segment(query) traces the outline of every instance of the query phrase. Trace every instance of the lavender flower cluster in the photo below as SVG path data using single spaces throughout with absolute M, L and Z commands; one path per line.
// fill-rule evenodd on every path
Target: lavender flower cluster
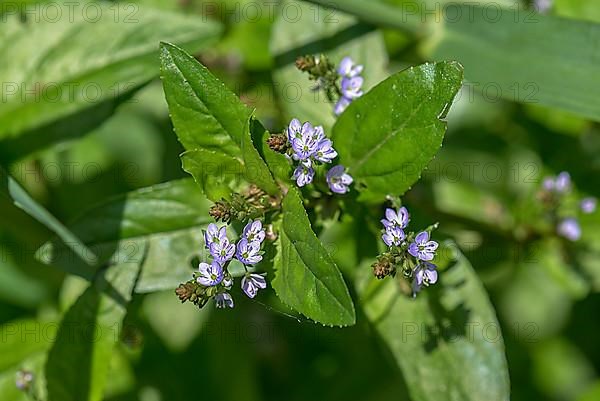
M 312 182 L 314 178 L 315 172 L 314 166 L 320 163 L 330 164 L 337 157 L 338 153 L 333 147 L 333 142 L 325 136 L 324 130 L 322 126 L 318 126 L 314 127 L 310 122 L 300 123 L 299 119 L 292 119 L 287 129 L 287 139 L 292 151 L 288 157 L 292 160 L 298 163 L 294 171 L 292 178 L 296 181 L 298 186 L 302 187 Z M 353 181 L 352 177 L 346 173 L 344 166 L 338 165 L 330 169 L 327 174 L 326 178 L 329 188 L 336 193 L 343 194 L 349 191 L 349 186 Z
M 360 76 L 363 70 L 363 66 L 355 64 L 353 60 L 349 57 L 345 57 L 340 63 L 337 72 L 342 77 L 340 85 L 340 89 L 341 95 L 334 107 L 334 111 L 335 115 L 341 115 L 353 100 L 363 95 L 362 87 L 364 80 L 362 76 Z
M 438 278 L 437 266 L 430 262 L 434 259 L 439 243 L 430 239 L 430 230 L 419 231 L 416 235 L 413 231 L 406 235 L 405 231 L 410 220 L 409 212 L 405 207 L 401 207 L 396 210 L 388 207 L 385 212 L 385 218 L 381 220 L 383 227 L 382 239 L 388 247 L 388 251 L 379 257 L 377 262 L 373 265 L 375 274 L 379 279 L 389 275 L 395 275 L 396 265 L 401 266 L 405 276 L 412 279 L 412 291 L 414 296 L 425 286 L 436 283 Z
M 543 179 L 541 198 L 546 201 L 552 215 L 558 216 L 558 210 L 562 205 L 566 196 L 570 194 L 573 185 L 572 184 L 570 174 L 564 170 L 555 177 L 547 177 Z M 558 220 L 556 228 L 557 234 L 571 241 L 576 241 L 581 238 L 582 232 L 578 219 L 573 215 L 554 219 Z M 597 200 L 592 197 L 586 197 L 579 202 L 578 209 L 585 214 L 591 214 L 596 210 Z M 572 210 L 570 214 L 574 214 Z
M 261 245 L 265 238 L 265 232 L 259 219 L 249 223 L 244 227 L 242 235 L 237 244 L 231 243 L 227 237 L 226 226 L 220 228 L 214 223 L 209 224 L 204 234 L 205 244 L 214 260 L 209 264 L 204 262 L 199 264 L 199 269 L 196 279 L 197 283 L 206 288 L 217 288 L 214 297 L 217 308 L 234 307 L 234 302 L 228 291 L 233 287 L 233 279 L 227 270 L 228 265 L 234 257 L 246 267 L 259 263 L 262 259 Z M 266 282 L 263 274 L 251 273 L 247 271 L 241 282 L 242 289 L 248 297 L 254 298 L 259 290 L 266 288 Z

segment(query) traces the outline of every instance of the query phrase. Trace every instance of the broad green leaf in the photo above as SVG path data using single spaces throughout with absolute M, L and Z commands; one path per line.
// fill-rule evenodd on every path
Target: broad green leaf
M 457 63 L 449 62 L 423 64 L 395 74 L 352 103 L 339 118 L 333 128 L 332 136 L 336 149 L 340 155 L 340 163 L 348 168 L 349 172 L 354 178 L 358 189 L 363 192 L 363 198 L 371 200 L 383 200 L 386 194 L 402 194 L 418 180 L 423 170 L 440 148 L 446 128 L 446 123 L 442 121 L 462 83 L 462 67 Z
M 0 45 L 0 57 L 3 61 L 0 78 L 3 83 L 3 106 L 0 112 L 0 137 L 3 155 L 8 158 L 19 157 L 10 150 L 17 149 L 25 142 L 34 140 L 41 147 L 69 135 L 79 135 L 96 126 L 109 116 L 120 102 L 126 99 L 132 92 L 158 75 L 158 42 L 168 40 L 195 51 L 214 41 L 222 30 L 217 23 L 163 11 L 156 11 L 131 5 L 95 1 L 94 7 L 86 8 L 86 3 L 53 3 L 59 18 L 36 17 L 7 34 Z M 18 19 L 19 15 L 9 15 L 8 20 Z M 46 8 L 37 8 L 39 13 Z
M 363 76 L 365 80 L 363 87 L 366 91 L 387 77 L 387 57 L 382 34 L 371 26 L 358 23 L 357 19 L 336 11 L 296 1 L 287 0 L 280 5 L 272 31 L 270 47 L 275 59 L 276 69 L 273 76 L 276 85 L 275 89 L 288 121 L 295 118 L 323 126 L 327 135 L 335 121 L 333 106 L 322 92 L 314 91 L 315 82 L 309 80 L 308 74 L 301 72 L 295 66 L 295 61 L 298 57 L 310 54 L 326 54 L 336 65 L 344 56 L 351 56 L 355 62 L 364 65 Z
M 402 371 L 413 401 L 437 401 L 441 400 L 472 401 L 484 400 L 505 401 L 509 399 L 510 386 L 502 336 L 497 318 L 483 286 L 468 261 L 455 249 L 453 259 L 446 268 L 440 270 L 438 283 L 425 289 L 415 298 L 410 298 L 400 292 L 397 284 L 393 279 L 377 280 L 371 273 L 371 269 L 365 266 L 363 275 L 357 279 L 357 289 L 366 315 L 387 345 Z M 448 255 L 453 247 L 451 243 L 440 249 L 440 255 Z
M 29 195 L 19 184 L 0 167 L 0 196 L 6 199 L 38 221 L 58 236 L 62 245 L 67 247 L 79 258 L 94 261 L 95 257 L 89 250 L 80 240 L 80 239 L 33 199 Z M 91 277 L 91 269 L 84 262 L 78 270 L 71 271 L 67 269 L 70 273 L 79 274 L 85 277 Z
M 181 282 L 189 279 L 192 269 L 191 260 L 204 252 L 202 228 L 213 221 L 208 212 L 211 203 L 205 198 L 193 181 L 189 179 L 170 182 L 138 190 L 103 203 L 91 209 L 69 226 L 94 253 L 99 256 L 99 263 L 117 264 L 137 261 L 143 263 L 142 270 L 136 289 L 137 293 L 174 288 Z M 66 266 L 81 263 L 56 239 L 45 244 L 38 252 L 44 262 Z M 140 251 L 147 248 L 147 252 L 143 261 L 136 258 Z
M 48 354 L 45 370 L 48 393 L 48 399 L 66 401 L 98 401 L 102 399 L 114 346 L 118 342 L 122 321 L 126 313 L 127 304 L 130 300 L 141 264 L 134 262 L 115 265 L 98 275 L 87 289 L 64 315 L 54 343 Z
M 283 220 L 279 231 L 278 250 L 274 263 L 276 274 L 272 284 L 279 298 L 286 304 L 309 318 L 326 325 L 346 326 L 355 324 L 355 312 L 353 303 L 341 274 L 333 260 L 311 229 L 310 222 L 302 204 L 301 199 L 296 189 L 291 187 L 283 201 Z
M 224 84 L 215 77 L 201 64 L 183 50 L 169 43 L 161 43 L 161 72 L 164 89 L 175 131 L 181 143 L 188 152 L 183 155 L 184 168 L 191 173 L 209 196 L 214 192 L 212 181 L 228 182 L 240 176 L 253 183 L 272 194 L 276 194 L 278 189 L 268 168 L 253 145 L 249 132 L 248 123 L 251 112 Z M 233 177 L 227 177 L 228 171 L 234 171 Z

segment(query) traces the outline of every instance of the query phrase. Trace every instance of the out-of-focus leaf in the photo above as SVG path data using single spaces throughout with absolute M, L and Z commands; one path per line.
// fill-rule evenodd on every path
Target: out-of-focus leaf
M 193 181 L 189 179 L 170 182 L 138 190 L 103 203 L 87 212 L 69 226 L 94 253 L 99 256 L 99 263 L 115 264 L 119 263 L 144 262 L 136 291 L 143 292 L 174 288 L 181 282 L 188 279 L 192 270 L 191 260 L 204 251 L 202 229 L 213 220 L 207 213 L 211 204 L 202 194 Z M 73 257 L 67 248 L 54 238 L 37 251 L 44 262 L 63 266 L 68 265 L 77 265 L 81 262 Z M 143 261 L 136 258 L 140 251 L 147 248 L 147 253 Z
M 460 88 L 462 81 L 462 68 L 459 64 L 451 62 L 441 62 L 413 67 L 392 76 L 352 103 L 340 117 L 334 126 L 332 136 L 336 149 L 340 155 L 340 163 L 347 167 L 364 199 L 383 200 L 387 194 L 402 194 L 418 180 L 422 171 L 440 148 L 447 125 L 441 119 L 445 118 L 454 97 Z
M 0 78 L 3 83 L 3 106 L 0 112 L 0 137 L 4 157 L 11 159 L 21 156 L 12 152 L 31 140 L 39 148 L 72 135 L 79 135 L 96 126 L 109 116 L 119 104 L 133 92 L 158 74 L 158 41 L 168 40 L 195 51 L 213 42 L 222 31 L 218 23 L 163 11 L 159 12 L 130 4 L 94 3 L 95 15 L 91 18 L 86 3 L 53 3 L 59 20 L 37 15 L 29 21 L 7 35 L 0 46 L 0 57 L 3 61 Z M 18 19 L 18 15 L 9 15 L 8 19 Z M 90 43 L 102 43 L 102 46 L 90 46 Z M 37 8 L 38 14 L 46 8 Z
M 593 94 L 600 91 L 600 79 L 595 72 L 600 53 L 598 49 L 588 44 L 600 41 L 600 24 L 589 22 L 577 21 L 536 14 L 533 10 L 529 11 L 498 8 L 498 13 L 491 19 L 485 6 L 452 4 L 445 8 L 442 23 L 437 25 L 425 52 L 438 60 L 452 58 L 465 66 L 465 79 L 477 89 L 497 92 L 504 99 L 526 103 L 538 103 L 545 106 L 555 107 L 596 121 L 600 120 L 600 102 Z
M 149 324 L 169 349 L 175 352 L 180 352 L 186 349 L 202 329 L 204 323 L 208 318 L 211 310 L 208 306 L 200 310 L 194 305 L 190 303 L 183 305 L 171 291 L 148 294 L 144 299 L 142 307 Z M 176 331 L 173 327 L 177 327 Z
M 87 289 L 64 315 L 54 343 L 48 354 L 45 370 L 49 400 L 71 401 L 102 400 L 114 345 L 118 342 L 122 321 L 125 315 L 127 304 L 130 300 L 140 268 L 140 263 L 133 262 L 115 265 L 98 275 Z
M 595 376 L 594 367 L 578 347 L 563 338 L 558 337 L 534 344 L 532 353 L 533 365 L 533 376 L 539 387 L 548 397 L 567 400 L 576 400 L 592 382 Z
M 78 258 L 83 258 L 87 255 L 88 260 L 93 260 L 94 256 L 90 253 L 88 249 L 80 240 L 80 239 L 33 199 L 29 195 L 21 186 L 0 167 L 0 196 L 6 198 L 16 206 L 21 209 L 34 218 L 54 233 L 61 241 L 61 245 L 69 248 Z M 74 274 L 79 274 L 85 277 L 91 277 L 91 268 L 83 263 L 78 270 L 66 270 Z
M 290 188 L 283 202 L 283 220 L 279 231 L 278 250 L 274 263 L 276 275 L 272 285 L 280 299 L 285 303 L 309 318 L 326 325 L 346 326 L 355 324 L 355 312 L 353 303 L 341 274 L 333 260 L 313 232 L 299 195 L 296 189 Z
M 274 71 L 275 89 L 288 121 L 293 118 L 323 126 L 327 135 L 335 121 L 333 106 L 322 92 L 313 90 L 315 82 L 309 80 L 309 76 L 296 68 L 294 62 L 299 56 L 326 54 L 336 65 L 346 56 L 350 56 L 356 63 L 364 65 L 363 76 L 365 80 L 363 90 L 368 90 L 387 77 L 387 55 L 381 33 L 370 26 L 358 23 L 357 19 L 339 12 L 296 1 L 287 0 L 281 4 L 272 30 L 270 48 L 275 57 L 276 70 Z
M 0 326 L 0 353 L 3 357 L 0 361 L 0 371 L 16 366 L 28 357 L 46 350 L 51 346 L 52 342 L 55 337 L 58 326 L 56 323 L 50 321 L 30 319 L 22 319 L 9 322 Z
M 458 401 L 486 399 L 504 401 L 509 399 L 510 386 L 502 336 L 494 310 L 481 283 L 470 264 L 449 242 L 440 251 L 440 255 L 447 256 L 452 249 L 455 254 L 446 268 L 441 264 L 438 283 L 423 290 L 414 300 L 401 293 L 393 279 L 379 280 L 375 279 L 368 268 L 364 269 L 365 274 L 358 277 L 357 287 L 366 315 L 384 340 L 403 372 L 413 400 L 420 401 L 454 400 Z
M 209 197 L 214 200 L 214 187 L 221 187 L 221 183 L 226 183 L 242 177 L 274 195 L 278 190 L 268 168 L 253 145 L 249 132 L 248 123 L 251 113 L 235 94 L 228 89 L 201 64 L 183 50 L 171 44 L 161 43 L 161 72 L 164 89 L 175 131 L 180 141 L 188 152 L 183 155 L 184 168 L 191 173 Z

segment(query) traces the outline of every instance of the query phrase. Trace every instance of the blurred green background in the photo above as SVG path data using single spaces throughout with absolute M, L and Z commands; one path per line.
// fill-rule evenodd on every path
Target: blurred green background
M 449 116 L 449 128 L 443 147 L 420 181 L 404 198 L 416 221 L 424 226 L 439 220 L 441 235 L 454 239 L 470 260 L 489 293 L 502 326 L 514 400 L 600 401 L 600 319 L 600 260 L 595 257 L 600 244 L 600 218 L 597 213 L 582 220 L 586 248 L 577 263 L 567 263 L 551 238 L 530 238 L 527 234 L 536 191 L 542 177 L 569 170 L 578 191 L 583 195 L 600 197 L 600 128 L 597 122 L 537 104 L 535 86 L 521 90 L 532 91 L 528 101 L 518 103 L 481 91 L 480 85 L 467 82 Z M 401 373 L 381 340 L 359 310 L 356 327 L 344 329 L 328 328 L 288 315 L 286 308 L 270 298 L 259 302 L 237 297 L 234 311 L 213 310 L 212 305 L 199 312 L 192 304 L 181 305 L 171 290 L 134 297 L 125 320 L 125 328 L 112 360 L 107 385 L 107 400 L 171 401 L 197 399 L 242 400 L 409 400 Z M 160 81 L 156 78 L 119 105 L 113 114 L 92 131 L 70 132 L 70 139 L 16 157 L 3 151 L 1 163 L 27 191 L 61 221 L 68 222 L 99 201 L 142 187 L 188 176 L 180 168 L 181 147 L 173 133 Z M 0 399 L 13 401 L 26 399 L 14 386 L 15 371 L 39 364 L 55 324 L 86 282 L 35 261 L 34 251 L 52 235 L 46 228 L 2 198 L 1 202 L 0 256 Z M 265 0 L 176 1 L 138 0 L 138 5 L 222 21 L 226 29 L 218 42 L 195 55 L 246 102 L 271 131 L 280 131 L 288 122 L 272 72 L 279 67 L 270 49 L 278 2 Z M 427 60 L 422 50 L 424 39 L 386 27 L 383 31 L 390 73 Z M 595 0 L 556 0 L 549 14 L 600 23 L 600 7 Z M 354 267 L 341 246 L 332 252 L 344 272 Z M 397 6 L 408 2 L 387 1 Z

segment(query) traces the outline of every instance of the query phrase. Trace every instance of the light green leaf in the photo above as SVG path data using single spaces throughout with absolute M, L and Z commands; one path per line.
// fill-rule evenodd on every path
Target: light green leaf
M 333 128 L 332 136 L 336 149 L 340 155 L 340 163 L 347 167 L 364 199 L 381 200 L 388 194 L 403 194 L 420 176 L 422 171 L 440 148 L 447 125 L 442 121 L 462 83 L 462 67 L 457 63 L 449 62 L 423 64 L 395 74 L 352 103 L 340 117 Z
M 294 63 L 297 58 L 308 54 L 326 54 L 336 65 L 344 56 L 351 56 L 356 63 L 364 65 L 363 76 L 365 80 L 363 87 L 365 91 L 381 81 L 388 75 L 386 69 L 388 61 L 382 34 L 371 26 L 358 23 L 356 18 L 335 11 L 296 1 L 288 0 L 282 3 L 272 30 L 270 48 L 275 57 L 276 67 L 273 77 L 276 84 L 275 89 L 288 121 L 295 118 L 305 121 L 309 121 L 315 125 L 322 125 L 327 135 L 335 121 L 333 106 L 322 92 L 314 91 L 315 82 L 309 80 L 309 76 L 296 68 Z
M 182 49 L 167 43 L 161 43 L 161 71 L 164 89 L 175 131 L 180 141 L 188 152 L 184 154 L 184 168 L 193 175 L 211 199 L 215 180 L 222 182 L 229 182 L 240 176 L 257 185 L 269 193 L 276 194 L 278 189 L 268 168 L 253 145 L 249 132 L 248 123 L 251 113 L 238 97 L 204 67 Z M 233 171 L 232 177 L 227 176 L 227 171 Z M 208 174 L 214 178 L 208 179 Z
M 371 273 L 371 269 L 365 266 L 363 275 L 357 279 L 357 289 L 366 315 L 387 345 L 402 371 L 414 401 L 437 401 L 441 400 L 476 401 L 483 400 L 508 401 L 510 386 L 502 336 L 494 310 L 480 281 L 465 257 L 454 248 L 454 260 L 445 268 L 440 270 L 438 283 L 425 289 L 413 300 L 400 292 L 394 279 L 377 280 Z M 454 246 L 448 243 L 439 251 L 439 255 L 449 255 Z
M 0 112 L 0 136 L 4 157 L 15 158 L 20 155 L 11 152 L 34 137 L 39 147 L 64 138 L 67 132 L 79 135 L 96 126 L 110 115 L 120 102 L 124 101 L 132 92 L 158 75 L 158 42 L 168 40 L 195 51 L 213 42 L 221 32 L 219 24 L 201 19 L 124 4 L 94 2 L 93 15 L 85 3 L 54 3 L 53 8 L 59 16 L 58 20 L 36 16 L 40 21 L 20 24 L 19 28 L 10 31 L 0 45 L 0 57 L 3 61 L 0 79 L 3 84 L 3 106 Z M 8 20 L 19 19 L 19 15 L 9 15 Z
M 45 370 L 48 393 L 48 399 L 66 401 L 98 401 L 102 399 L 114 346 L 118 341 L 119 335 L 127 304 L 130 300 L 139 271 L 140 264 L 135 262 L 115 265 L 110 267 L 95 278 L 93 282 L 66 313 L 62 321 L 53 346 L 49 352 Z
M 204 253 L 202 228 L 213 221 L 208 212 L 211 203 L 206 199 L 193 181 L 189 179 L 170 182 L 138 190 L 103 203 L 91 209 L 69 226 L 95 254 L 99 255 L 99 263 L 111 264 L 133 262 L 143 262 L 142 271 L 136 288 L 136 292 L 146 292 L 174 288 L 181 282 L 189 279 L 192 271 L 191 259 Z M 55 239 L 45 244 L 38 252 L 44 262 L 62 265 L 76 265 L 80 263 L 77 259 L 72 257 L 71 252 Z M 148 248 L 144 261 L 138 260 L 139 251 Z
M 283 201 L 283 220 L 279 231 L 278 250 L 274 263 L 276 275 L 272 285 L 280 299 L 285 303 L 309 318 L 326 325 L 346 326 L 355 324 L 355 312 L 353 303 L 341 274 L 333 260 L 313 232 L 299 195 L 295 187 L 290 189 Z

